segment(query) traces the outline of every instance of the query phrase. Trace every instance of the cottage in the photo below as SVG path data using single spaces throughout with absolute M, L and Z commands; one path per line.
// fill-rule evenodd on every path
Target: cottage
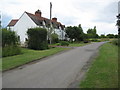
M 28 29 L 29 28 L 33 28 L 37 27 L 46 28 L 48 31 L 49 29 L 51 24 L 52 29 L 53 29 L 52 33 L 54 33 L 58 34 L 58 38 L 61 40 L 64 40 L 65 38 L 65 30 L 64 32 L 65 28 L 65 25 L 62 25 L 59 21 L 58 23 L 57 18 L 52 18 L 52 20 L 48 19 L 49 18 L 42 17 L 42 12 L 39 10 L 38 10 L 34 13 L 36 14 L 27 13 L 29 12 L 24 12 L 22 15 L 19 19 L 15 19 L 11 20 L 7 27 L 7 28 L 15 31 L 20 37 L 21 44 L 22 43 L 24 43 L 26 41 L 27 37 L 27 33 L 26 33 Z

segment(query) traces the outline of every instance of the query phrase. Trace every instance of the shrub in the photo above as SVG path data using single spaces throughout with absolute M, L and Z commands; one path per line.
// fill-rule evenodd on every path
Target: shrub
M 4 29 L 2 29 L 2 47 L 4 47 L 10 45 L 17 45 L 19 41 L 19 39 L 15 32 L 10 30 Z
M 16 55 L 21 54 L 21 50 L 18 46 L 14 45 L 10 45 L 12 46 L 7 46 L 2 48 L 2 57 L 4 57 Z
M 20 48 L 17 46 L 19 41 L 19 39 L 15 32 L 10 30 L 4 29 L 2 29 L 2 57 L 5 57 L 15 55 L 22 53 L 21 52 Z
M 58 43 L 59 42 L 58 35 L 54 33 L 55 34 L 51 34 L 52 43 L 55 44 L 53 43 Z
M 48 48 L 47 39 L 47 30 L 43 28 L 30 28 L 30 30 L 29 28 L 27 32 L 28 38 L 28 48 L 38 50 L 43 50 Z
M 61 44 L 59 43 L 54 44 L 57 46 L 61 46 Z
M 65 41 L 62 41 L 60 42 L 61 46 L 68 46 L 69 44 L 69 43 Z

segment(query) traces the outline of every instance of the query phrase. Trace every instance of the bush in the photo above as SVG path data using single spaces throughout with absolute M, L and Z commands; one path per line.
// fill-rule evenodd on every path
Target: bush
M 59 42 L 58 35 L 54 33 L 55 34 L 51 34 L 52 43 L 55 44 L 53 43 L 58 43 Z
M 21 54 L 21 50 L 18 46 L 14 45 L 10 45 L 12 46 L 7 46 L 2 48 L 2 57 L 4 57 L 16 55 Z
M 15 32 L 10 30 L 4 29 L 2 29 L 2 47 L 8 46 L 11 45 L 17 45 L 19 41 L 19 39 Z
M 15 32 L 10 30 L 4 29 L 2 29 L 2 57 L 4 57 L 16 55 L 21 53 L 21 51 L 19 47 L 17 46 L 19 41 L 19 39 Z
M 61 46 L 61 44 L 59 43 L 54 44 L 57 46 Z
M 60 42 L 61 46 L 68 46 L 69 44 L 69 43 L 65 41 L 62 41 Z
M 38 50 L 43 50 L 48 48 L 47 37 L 47 30 L 43 28 L 30 28 L 30 30 L 29 28 L 27 32 L 28 38 L 28 48 Z

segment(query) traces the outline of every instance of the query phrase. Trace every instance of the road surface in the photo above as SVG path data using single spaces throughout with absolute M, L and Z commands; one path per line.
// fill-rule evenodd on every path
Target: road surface
M 57 54 L 43 60 L 37 62 L 37 63 L 25 65 L 22 69 L 20 68 L 19 68 L 5 72 L 3 74 L 3 88 L 67 88 L 75 79 L 78 74 L 82 68 L 82 67 L 86 65 L 86 63 L 91 59 L 89 58 L 93 57 L 100 46 L 106 42 L 99 42 L 97 43 L 93 43 L 85 46 L 79 47 L 76 48 L 63 53 Z

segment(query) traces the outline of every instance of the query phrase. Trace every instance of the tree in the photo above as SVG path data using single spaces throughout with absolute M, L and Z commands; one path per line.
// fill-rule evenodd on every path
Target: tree
M 72 26 L 69 26 L 65 29 L 67 34 L 68 38 L 72 39 L 71 40 L 75 38 L 74 31 L 74 30 Z
M 101 34 L 100 38 L 105 38 L 107 37 L 103 34 Z
M 47 30 L 43 28 L 30 28 L 30 30 L 29 28 L 27 32 L 28 38 L 28 48 L 34 49 L 37 50 L 43 50 L 48 48 L 47 39 Z
M 80 24 L 79 24 L 78 28 L 77 26 L 72 26 L 74 27 L 71 26 L 67 27 L 66 30 L 67 35 L 71 40 L 74 39 L 76 40 L 74 41 L 82 41 L 84 39 L 84 35 L 83 30 Z
M 114 38 L 118 38 L 118 37 L 117 33 L 115 36 L 114 34 Z
M 107 34 L 107 37 L 110 38 L 114 38 L 114 34 Z
M 88 29 L 87 34 L 89 39 L 90 38 L 98 38 L 99 36 L 96 31 L 97 31 L 96 28 L 96 27 L 95 25 L 93 29 Z

